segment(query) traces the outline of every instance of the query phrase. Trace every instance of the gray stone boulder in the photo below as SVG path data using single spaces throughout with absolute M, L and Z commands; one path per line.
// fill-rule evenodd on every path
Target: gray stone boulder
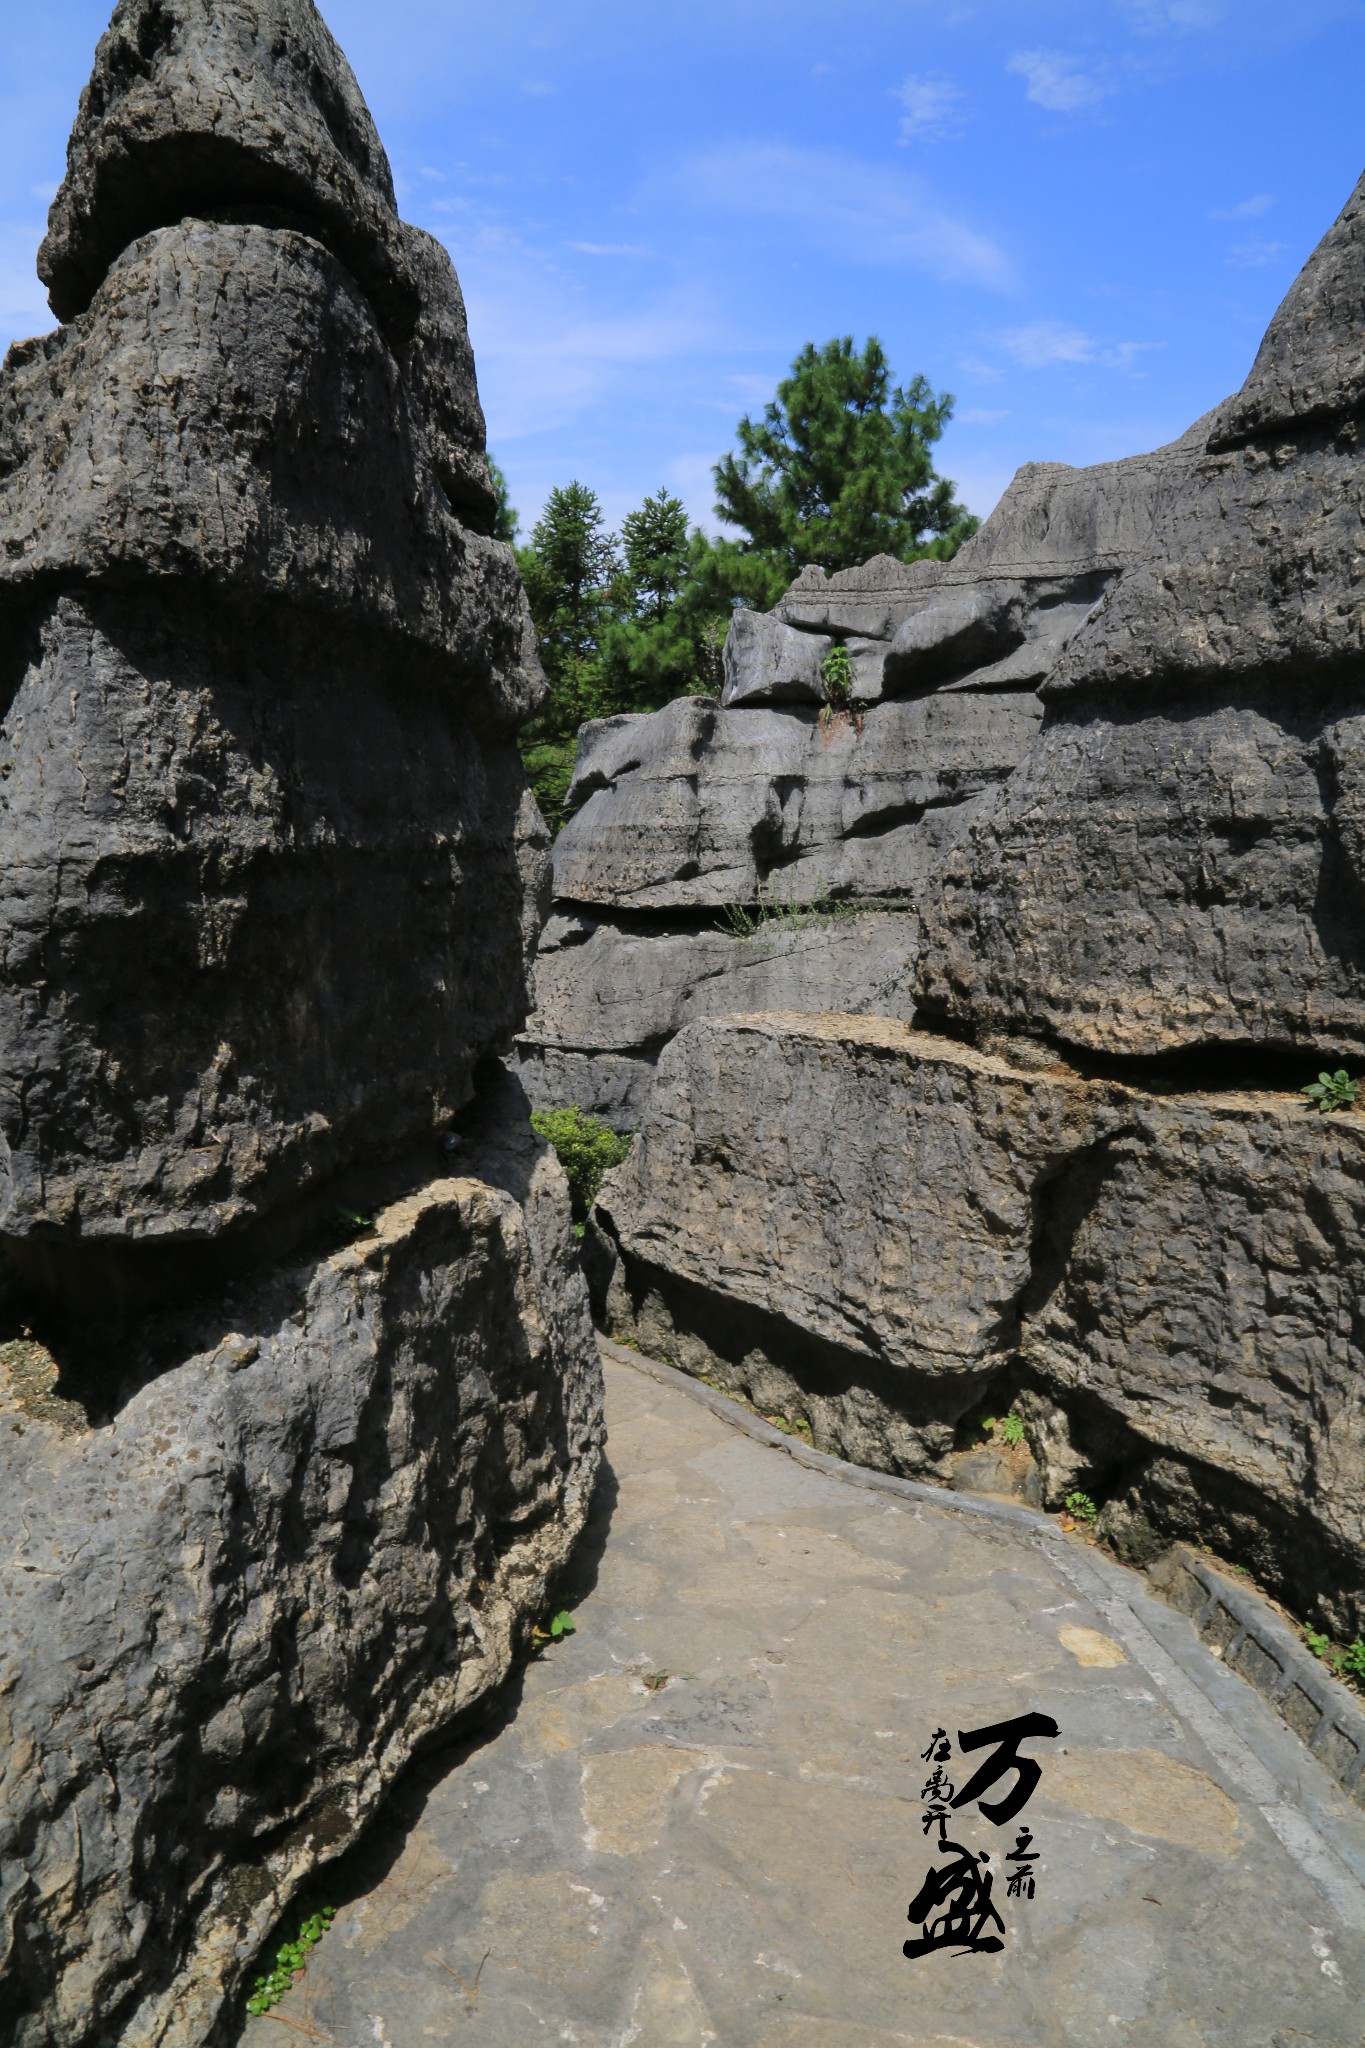
M 10 350 L 0 381 L 0 1478 L 13 1536 L 0 1576 L 0 2027 L 15 2048 L 196 2048 L 229 2025 L 256 1950 L 300 1885 L 351 1842 L 416 1749 L 485 1708 L 544 1612 L 585 1515 L 602 1451 L 601 1374 L 562 1176 L 500 1064 L 526 1014 L 528 953 L 547 907 L 547 835 L 521 772 L 514 729 L 544 690 L 512 551 L 494 540 L 481 414 L 458 283 L 443 249 L 397 220 L 387 165 L 349 69 L 306 0 L 125 0 L 98 52 L 42 258 L 63 329 Z
M 876 1017 L 773 1015 L 692 1023 L 662 1053 L 648 1112 L 625 1164 L 605 1179 L 594 1221 L 619 1254 L 607 1312 L 615 1332 L 811 1426 L 817 1446 L 886 1470 L 947 1478 L 956 1424 L 983 1404 L 1024 1413 L 1051 1505 L 1077 1486 L 1108 1504 L 1109 1527 L 1139 1557 L 1182 1534 L 1213 1543 L 1347 1641 L 1363 1627 L 1365 1437 L 1357 1391 L 1364 1364 L 1353 1305 L 1365 1283 L 1365 1120 L 1313 1116 L 1295 1096 L 1269 1092 L 1152 1092 L 1084 1076 L 1024 1045 L 986 1054 Z
M 776 616 L 741 608 L 735 611 L 724 645 L 722 704 L 728 707 L 749 703 L 801 702 L 823 704 L 828 693 L 820 664 L 835 644 L 828 637 L 799 632 Z
M 309 0 L 121 0 L 100 43 L 68 146 L 67 175 L 53 205 L 38 265 L 57 317 L 67 322 L 85 311 L 112 264 L 137 237 L 188 215 L 291 213 L 319 227 L 403 339 L 417 316 L 417 290 L 406 258 L 387 157 L 349 66 Z
M 549 1105 L 575 1103 L 623 1130 L 637 1127 L 648 1104 L 657 1057 L 675 1033 L 694 1019 L 762 1008 L 820 1012 L 833 1008 L 909 1018 L 918 948 L 918 919 L 912 907 L 858 911 L 853 905 L 779 914 L 743 934 L 716 921 L 709 930 L 646 929 L 580 913 L 555 912 L 542 931 L 535 964 L 536 1010 L 518 1044 L 519 1070 L 538 1100 Z

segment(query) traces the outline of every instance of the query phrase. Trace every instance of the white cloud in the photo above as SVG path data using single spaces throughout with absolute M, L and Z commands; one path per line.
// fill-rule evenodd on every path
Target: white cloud
M 535 97 L 550 96 L 557 93 L 558 87 L 554 82 L 542 79 L 522 81 L 520 89 L 523 94 Z
M 931 192 L 920 182 L 846 155 L 776 145 L 740 144 L 693 160 L 683 173 L 694 201 L 713 206 L 732 218 L 744 214 L 786 219 L 829 257 L 889 267 L 908 266 L 925 270 L 941 279 L 970 282 L 996 290 L 1007 289 L 1013 280 L 1009 260 L 992 239 L 941 210 Z
M 954 415 L 955 421 L 962 424 L 977 425 L 991 425 L 996 424 L 1010 416 L 1009 409 L 994 409 L 973 407 L 957 410 Z
M 1080 68 L 1076 60 L 1059 53 L 1036 50 L 1017 53 L 1008 61 L 1007 70 L 1026 79 L 1026 96 L 1032 102 L 1051 112 L 1072 112 L 1098 104 L 1107 94 L 1109 88 Z
M 1259 218 L 1275 204 L 1274 195 L 1259 193 L 1226 208 L 1211 209 L 1208 216 L 1212 221 L 1229 222 Z
M 1040 321 L 1004 331 L 998 337 L 1000 344 L 1011 357 L 1024 368 L 1039 369 L 1058 363 L 1087 363 L 1115 369 L 1129 370 L 1139 354 L 1165 345 L 1160 343 L 1130 341 L 1102 342 L 1075 327 L 1054 321 Z
M 501 229 L 489 228 L 452 243 L 464 293 L 491 445 L 496 449 L 506 443 L 565 428 L 627 381 L 638 386 L 665 374 L 674 379 L 680 366 L 717 347 L 716 323 L 695 289 L 676 288 L 614 314 L 599 315 L 581 289 L 552 263 Z
M 571 241 L 567 246 L 576 252 L 595 257 L 649 257 L 653 252 L 645 245 L 602 243 Z
M 959 358 L 959 366 L 964 373 L 977 380 L 988 383 L 1000 382 L 1002 372 L 997 366 L 973 354 Z
M 1041 321 L 1003 331 L 999 337 L 1000 343 L 1016 362 L 1027 368 L 1039 368 L 1058 362 L 1076 363 L 1094 361 L 1096 352 L 1096 343 L 1081 330 L 1053 321 Z
M 1289 245 L 1278 241 L 1253 240 L 1234 245 L 1228 252 L 1224 260 L 1230 266 L 1240 268 L 1253 268 L 1268 265 L 1287 253 Z
M 958 110 L 964 97 L 960 89 L 950 81 L 940 76 L 919 76 L 912 74 L 905 79 L 895 95 L 907 110 L 900 121 L 900 137 L 903 143 L 918 137 L 927 139 L 949 135 L 959 127 Z

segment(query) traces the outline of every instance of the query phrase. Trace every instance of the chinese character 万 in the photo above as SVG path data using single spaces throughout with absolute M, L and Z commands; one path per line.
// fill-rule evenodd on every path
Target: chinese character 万
M 931 1868 L 908 1910 L 907 1919 L 925 1929 L 922 1937 L 905 1941 L 902 1952 L 911 1960 L 937 1950 L 954 1947 L 961 1953 L 997 1953 L 1004 1947 L 999 1935 L 985 1931 L 991 1922 L 1003 1935 L 1004 1923 L 991 1903 L 992 1877 L 986 1867 L 990 1859 L 987 1852 L 976 1854 L 943 1838 L 939 1845 L 954 1857 L 940 1869 Z
M 1035 1894 L 1035 1876 L 1030 1866 L 1040 1860 L 1037 1851 L 1030 1852 L 1033 1839 L 1030 1828 L 1021 1824 L 1014 1848 L 1007 1854 L 1006 1862 L 1017 1866 L 1009 1871 L 1006 1896 L 1034 1898 Z
M 1051 1717 L 1035 1711 L 1010 1720 L 971 1731 L 959 1731 L 958 1744 L 965 1753 L 992 1744 L 997 1746 L 951 1801 L 955 1809 L 976 1801 L 983 1815 L 998 1826 L 1004 1826 L 1022 1810 L 1035 1791 L 1041 1776 L 1041 1766 L 1034 1758 L 1018 1755 L 1018 1744 L 1031 1737 L 1055 1738 L 1059 1733 L 1058 1724 Z M 983 1797 L 1009 1770 L 1016 1773 L 1016 1782 L 1002 1798 L 992 1801 Z

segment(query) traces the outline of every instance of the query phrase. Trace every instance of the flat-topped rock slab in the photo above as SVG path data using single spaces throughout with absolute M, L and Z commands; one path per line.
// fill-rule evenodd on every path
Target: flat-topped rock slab
M 586 2048 L 939 2048 L 1088 2048 L 1098 2042 L 1208 2048 L 1359 2048 L 1365 1974 L 1365 1821 L 1241 1679 L 1219 1667 L 1185 1617 L 1151 1599 L 1143 1581 L 1029 1513 L 792 1456 L 737 1429 L 739 1410 L 606 1346 L 611 1487 L 600 1496 L 572 1635 L 531 1665 L 500 1722 L 408 1783 L 389 1819 L 321 1895 L 339 1908 L 331 1929 L 274 2015 L 247 2023 L 241 2048 L 307 2037 L 355 2048 L 469 2040 L 493 2048 L 563 2042 Z M 1023 1816 L 1041 1857 L 1032 1901 L 994 1895 L 1006 1927 L 999 1953 L 903 1956 L 908 1907 L 938 1853 L 923 1832 L 924 1750 L 938 1727 L 955 1738 L 950 1774 L 966 1779 L 956 1734 L 1036 1711 L 1056 1720 L 1059 1737 L 1029 1742 L 1043 1776 Z M 949 1834 L 1001 1872 L 1020 1823 L 996 1828 L 972 1806 L 957 1814 Z

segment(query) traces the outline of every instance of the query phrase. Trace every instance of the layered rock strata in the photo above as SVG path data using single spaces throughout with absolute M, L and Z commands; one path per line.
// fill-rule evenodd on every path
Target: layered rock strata
M 538 1102 L 575 1101 L 632 1128 L 645 1109 L 658 1050 L 692 1017 L 769 1006 L 911 1014 L 920 893 L 988 789 L 1008 773 L 1039 726 L 1042 705 L 1031 691 L 970 698 L 945 694 L 878 704 L 855 716 L 823 720 L 813 707 L 728 708 L 704 698 L 683 699 L 652 715 L 615 719 L 584 727 L 569 803 L 578 807 L 553 847 L 554 909 L 542 935 L 535 968 L 535 1006 L 519 1045 L 522 1079 Z
M 441 246 L 399 221 L 384 153 L 348 68 L 309 0 L 123 0 L 97 53 L 39 264 L 64 327 L 9 351 L 0 388 L 0 1276 L 0 1480 L 17 1536 L 0 1581 L 0 2003 L 16 2048 L 202 2042 L 296 1885 L 349 1841 L 417 1746 L 475 1711 L 506 1674 L 582 1523 L 602 1444 L 600 1374 L 560 1171 L 530 1133 L 525 1099 L 497 1065 L 526 1011 L 526 948 L 543 914 L 546 838 L 517 761 L 514 731 L 544 689 L 512 552 L 499 542 L 459 283 Z
M 1252 1091 L 1156 1093 L 1081 1073 L 1026 1046 L 988 1055 L 888 1019 L 777 1014 L 694 1023 L 661 1056 L 649 1115 L 625 1164 L 605 1180 L 595 1219 L 617 1255 L 607 1311 L 612 1326 L 647 1349 L 811 1425 L 817 1446 L 885 1470 L 948 1479 L 957 1423 L 983 1404 L 1025 1415 L 1050 1505 L 1078 1486 L 1106 1503 L 1103 1525 L 1139 1558 L 1179 1535 L 1215 1542 L 1348 1640 L 1364 1626 L 1365 1524 L 1359 1475 L 1365 1466 L 1365 1357 L 1356 1307 L 1365 1286 L 1365 1119 L 1309 1117 L 1294 1096 Z
M 661 1056 L 634 1157 L 603 1193 L 596 1270 L 600 1285 L 617 1257 L 611 1315 L 649 1345 L 809 1418 L 818 1439 L 856 1459 L 944 1476 L 954 1429 L 981 1400 L 1017 1403 L 1054 1504 L 1076 1485 L 1103 1504 L 1102 1524 L 1139 1556 L 1178 1534 L 1216 1544 L 1345 1641 L 1363 1626 L 1365 1447 L 1357 1318 L 1361 1114 L 1314 1117 L 1298 1089 L 1365 1050 L 1365 685 L 1361 663 L 1365 480 L 1359 445 L 1365 180 L 1277 313 L 1243 389 L 1164 451 L 1087 471 L 1025 470 L 981 533 L 948 565 L 874 563 L 841 577 L 802 576 L 769 621 L 743 622 L 730 640 L 729 716 L 810 718 L 811 652 L 844 644 L 866 720 L 911 706 L 1010 704 L 1026 675 L 1041 713 L 1014 760 L 957 808 L 927 860 L 892 854 L 880 887 L 904 878 L 913 963 L 882 1018 L 689 1024 Z M 611 879 L 634 854 L 619 825 L 597 865 Z M 647 760 L 591 802 L 617 806 Z M 712 763 L 698 747 L 687 789 L 705 789 Z

